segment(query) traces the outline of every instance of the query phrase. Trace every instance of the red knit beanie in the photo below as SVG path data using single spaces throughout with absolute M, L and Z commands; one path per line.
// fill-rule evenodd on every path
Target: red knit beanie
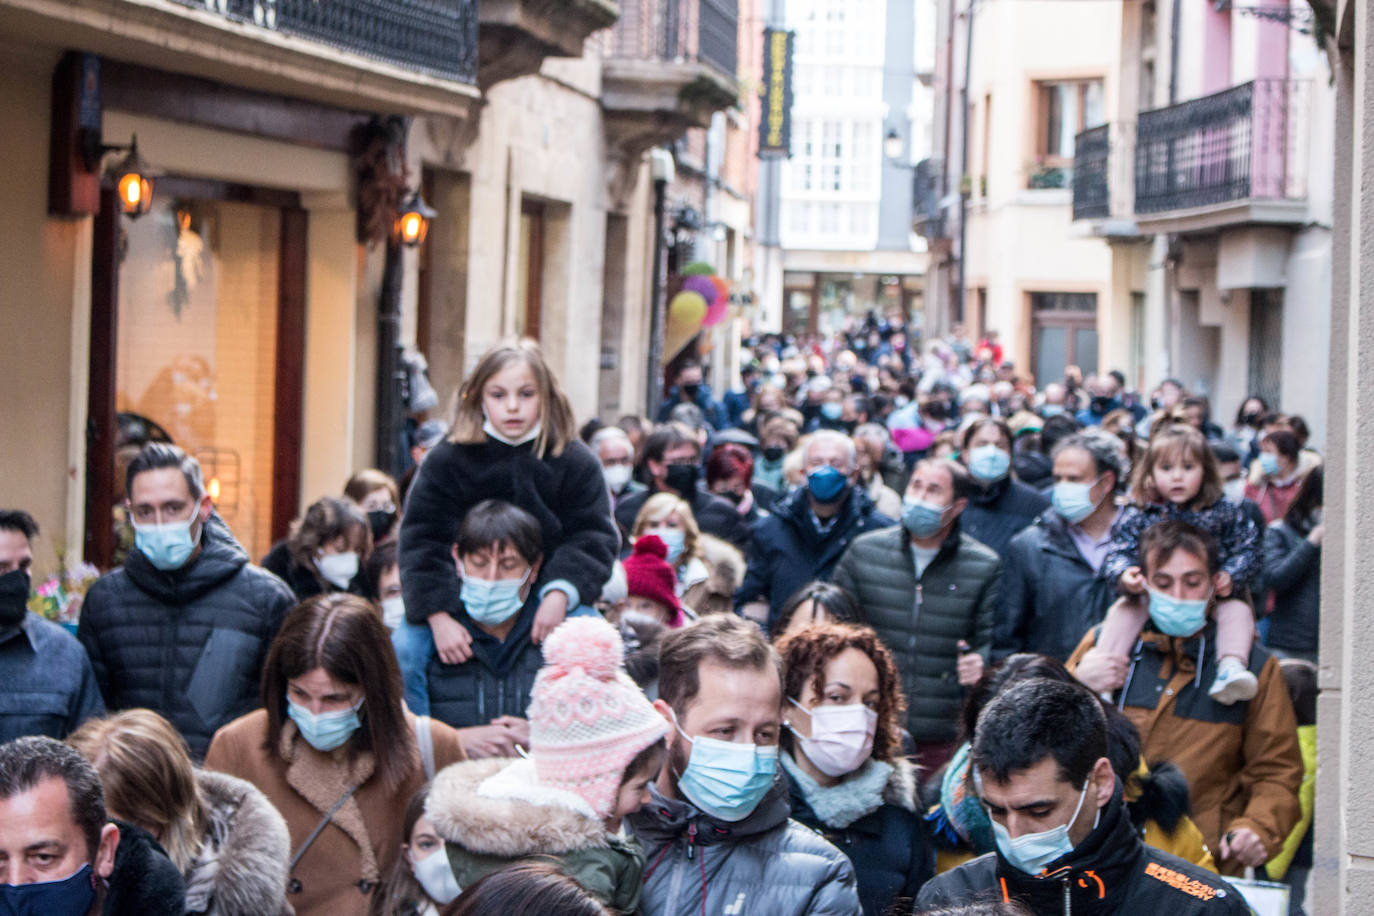
M 673 628 L 681 627 L 683 622 L 680 602 L 676 594 L 676 572 L 667 561 L 667 546 L 657 535 L 645 534 L 635 542 L 632 554 L 622 562 L 625 573 L 628 596 L 645 598 L 658 602 L 670 610 L 669 626 Z

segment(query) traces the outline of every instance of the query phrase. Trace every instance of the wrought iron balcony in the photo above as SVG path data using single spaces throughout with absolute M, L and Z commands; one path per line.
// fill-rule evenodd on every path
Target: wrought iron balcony
M 467 84 L 474 83 L 477 71 L 478 0 L 175 0 L 186 7 L 216 12 L 234 21 L 245 22 L 323 44 L 407 70 Z
M 737 67 L 738 19 L 738 0 L 623 0 L 620 20 L 613 29 L 608 56 L 632 60 L 708 64 L 733 81 Z
M 943 237 L 945 229 L 941 204 L 944 166 L 943 159 L 924 159 L 916 164 L 914 172 L 913 228 L 916 233 L 930 240 Z
M 1243 201 L 1301 201 L 1306 197 L 1305 84 L 1290 80 L 1258 79 L 1224 91 L 1139 115 L 1137 129 L 1134 212 L 1141 217 L 1180 211 L 1195 211 Z
M 1109 157 L 1110 150 L 1109 126 L 1105 124 L 1082 132 L 1075 137 L 1075 157 L 1073 173 L 1073 219 L 1107 218 L 1110 214 Z

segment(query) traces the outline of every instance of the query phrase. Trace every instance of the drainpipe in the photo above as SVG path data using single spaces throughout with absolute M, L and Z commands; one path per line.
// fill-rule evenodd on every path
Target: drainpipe
M 969 135 L 970 86 L 974 20 L 977 0 L 968 0 L 965 58 L 961 119 L 963 124 L 961 150 L 961 165 L 959 179 L 960 202 L 959 219 L 959 265 L 954 320 L 962 324 L 965 320 L 966 274 L 966 225 L 971 183 L 968 179 Z
M 403 273 L 403 253 L 401 243 L 390 233 L 386 245 L 378 312 L 376 439 L 377 467 L 396 478 L 402 473 L 400 441 L 404 424 L 404 412 L 402 406 L 402 383 L 404 375 L 400 346 L 401 292 Z
M 656 417 L 662 397 L 664 332 L 665 319 L 664 276 L 666 201 L 667 185 L 675 179 L 675 167 L 672 154 L 662 147 L 650 151 L 651 178 L 654 186 L 654 237 L 649 330 L 649 348 L 646 377 L 646 415 L 651 419 Z

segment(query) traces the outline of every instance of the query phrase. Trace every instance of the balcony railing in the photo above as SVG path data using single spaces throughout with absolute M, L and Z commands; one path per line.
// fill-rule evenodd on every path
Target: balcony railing
M 1239 200 L 1296 200 L 1305 197 L 1305 83 L 1276 79 L 1258 79 L 1218 93 L 1138 115 L 1135 158 L 1135 214 L 1149 214 L 1211 206 Z
M 477 69 L 478 0 L 176 0 L 184 6 L 219 13 L 232 20 L 249 23 L 310 40 L 391 65 L 445 79 L 471 84 L 475 82 Z
M 609 55 L 621 58 L 675 62 L 698 62 L 711 64 L 733 80 L 737 71 L 738 11 L 737 0 L 622 0 L 621 17 L 612 31 Z
M 1073 215 L 1074 220 L 1129 219 L 1133 209 L 1135 122 L 1114 122 L 1085 130 L 1075 137 L 1075 157 L 1072 171 Z

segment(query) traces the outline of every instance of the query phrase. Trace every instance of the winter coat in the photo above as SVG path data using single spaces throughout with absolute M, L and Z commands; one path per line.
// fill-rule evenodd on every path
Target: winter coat
M 745 556 L 732 545 L 718 538 L 703 534 L 697 540 L 697 545 L 702 554 L 702 562 L 706 577 L 689 584 L 681 596 L 681 602 L 699 615 L 714 613 L 730 613 L 734 606 L 734 596 L 745 576 Z
M 695 398 L 691 401 L 701 410 L 704 420 L 714 430 L 726 429 L 731 425 L 723 405 L 712 398 L 710 386 L 703 383 L 698 388 Z M 683 391 L 677 386 L 672 386 L 660 406 L 655 423 L 665 423 L 670 420 L 673 409 L 684 402 Z
M 1149 761 L 1170 760 L 1186 775 L 1190 788 L 1192 816 L 1210 849 L 1218 850 L 1224 833 L 1244 826 L 1255 831 L 1270 856 L 1277 853 L 1300 816 L 1298 792 L 1303 773 L 1293 708 L 1276 661 L 1257 645 L 1251 652 L 1247 668 L 1258 677 L 1258 692 L 1254 699 L 1225 706 L 1206 694 L 1216 675 L 1215 622 L 1211 619 L 1200 633 L 1187 639 L 1166 637 L 1147 624 L 1134 652 L 1127 684 L 1113 695 L 1140 734 L 1142 756 Z M 1071 672 L 1096 641 L 1097 629 L 1088 632 L 1067 665 Z M 1224 875 L 1238 872 L 1235 860 L 1217 863 Z
M 1261 559 L 1261 534 L 1241 505 L 1223 499 L 1206 508 L 1182 508 L 1171 502 L 1125 506 L 1113 529 L 1111 545 L 1098 573 L 1114 586 L 1128 567 L 1142 565 L 1139 550 L 1140 538 L 1154 525 L 1164 521 L 1183 521 L 1210 534 L 1217 542 L 1221 570 L 1229 574 L 1236 586 L 1247 584 L 1257 573 Z
M 823 536 L 815 527 L 806 488 L 796 488 L 777 503 L 773 514 L 755 526 L 749 552 L 748 569 L 735 598 L 737 606 L 761 599 L 769 602 L 768 626 L 775 624 L 789 598 L 813 580 L 829 580 L 840 557 L 856 537 L 863 533 L 894 525 L 894 520 L 878 513 L 868 494 L 853 487 L 829 530 Z
M 1247 482 L 1244 493 L 1245 497 L 1258 504 L 1267 523 L 1272 524 L 1283 519 L 1296 496 L 1305 476 L 1305 471 L 1300 468 L 1299 472 L 1292 475 L 1287 481 L 1281 482 L 1261 476 L 1258 482 Z
M 917 911 L 983 902 L 1019 900 L 1039 916 L 1142 916 L 1147 913 L 1174 916 L 1248 916 L 1250 910 L 1239 893 L 1215 874 L 1142 843 L 1128 817 L 1119 790 L 1102 810 L 1098 826 L 1070 853 L 1050 863 L 1040 875 L 1030 875 L 1008 864 L 996 851 L 941 874 L 927 883 L 917 898 Z
M 535 677 L 543 662 L 542 651 L 529 637 L 539 602 L 533 591 L 504 640 L 499 640 L 479 627 L 460 609 L 457 617 L 472 636 L 472 657 L 454 666 L 444 663 L 435 652 L 431 657 L 426 672 L 432 717 L 457 729 L 487 724 L 498 716 L 509 715 L 523 718 L 526 714 Z
M 291 841 L 285 820 L 263 793 L 243 779 L 201 769 L 195 776 L 209 818 L 200 851 L 183 874 L 186 885 L 186 914 L 208 914 L 212 916 L 269 916 L 286 912 L 287 867 L 291 854 Z
M 284 722 L 278 746 L 267 750 L 267 711 L 259 709 L 230 723 L 216 734 L 206 759 L 205 767 L 238 777 L 254 785 L 274 805 L 286 822 L 293 857 L 348 788 L 359 786 L 314 840 L 289 876 L 287 900 L 298 916 L 364 916 L 380 877 L 391 869 L 404 841 L 402 820 L 408 802 L 427 780 L 418 751 L 413 752 L 413 767 L 399 785 L 390 788 L 374 777 L 375 757 L 368 751 L 350 761 L 317 751 L 301 739 L 293 721 Z M 441 723 L 430 721 L 435 767 L 441 768 L 465 758 L 457 733 Z M 415 720 L 407 712 L 406 721 L 413 729 Z
M 957 681 L 958 644 L 961 639 L 987 660 L 991 651 L 994 621 L 998 606 L 998 582 L 1001 564 L 996 554 L 961 530 L 957 522 L 918 581 L 906 529 L 898 525 L 856 537 L 839 561 L 831 581 L 855 594 L 870 624 L 893 654 L 909 702 L 907 728 L 917 743 L 939 743 L 956 741 L 964 692 Z
M 28 611 L 19 625 L 0 636 L 0 744 L 23 736 L 43 735 L 62 741 L 88 718 L 105 715 L 105 709 L 90 661 L 80 643 L 63 627 Z
M 1320 565 L 1321 549 L 1306 538 L 1309 531 L 1300 531 L 1284 520 L 1269 527 L 1264 536 L 1264 584 L 1273 595 L 1273 609 L 1269 617 L 1269 629 L 1265 644 L 1290 653 L 1316 654 L 1318 648 L 1318 635 L 1320 620 Z
M 726 541 L 743 551 L 747 551 L 751 534 L 749 527 L 735 505 L 728 500 L 710 493 L 699 483 L 688 502 L 700 531 Z M 655 494 L 652 490 L 626 497 L 619 502 L 615 511 L 615 519 L 620 528 L 626 544 L 630 543 L 630 534 L 633 530 L 636 518 L 648 498 Z
M 183 916 L 185 890 L 182 878 L 175 865 L 151 834 L 142 828 L 115 818 L 114 823 L 120 834 L 112 873 L 101 909 L 102 916 Z
M 1028 450 L 1017 452 L 1012 459 L 1012 465 L 1016 478 L 1030 488 L 1043 495 L 1054 483 L 1052 459 L 1047 455 L 1039 451 Z
M 615 912 L 629 914 L 638 911 L 645 864 L 644 852 L 638 841 L 608 834 L 602 821 L 579 795 L 540 786 L 531 760 L 490 759 L 466 762 L 443 769 L 435 779 L 426 802 L 425 815 L 446 843 L 446 852 L 459 887 L 464 887 L 518 859 L 537 856 L 556 859 L 563 870 Z
M 890 764 L 871 759 L 834 787 L 821 787 L 797 767 L 793 757 L 785 752 L 779 757 L 791 784 L 792 818 L 818 832 L 848 856 L 854 868 L 860 900 L 865 916 L 883 916 L 898 900 L 912 901 L 922 885 L 934 874 L 933 849 L 917 807 L 915 767 L 903 757 Z
M 1070 656 L 1086 631 L 1101 622 L 1116 597 L 1115 584 L 1100 578 L 1075 545 L 1065 520 L 1055 509 L 1046 510 L 1033 525 L 1015 536 L 1004 554 L 1000 590 L 1002 604 L 994 629 L 992 658 L 996 661 L 1018 652 L 1046 653 L 1062 661 Z
M 570 600 L 570 607 L 596 600 L 609 577 L 620 544 L 610 512 L 609 494 L 597 458 L 579 441 L 570 442 L 560 456 L 538 459 L 532 453 L 532 444 L 510 446 L 493 439 L 474 444 L 440 443 L 426 456 L 410 492 L 399 532 L 398 558 L 407 620 L 422 626 L 432 614 L 443 611 L 454 613 L 461 607 L 460 584 L 450 547 L 467 511 L 485 499 L 505 500 L 534 515 L 542 530 L 544 559 L 535 593 L 547 582 L 566 582 L 576 589 L 579 600 Z
M 212 516 L 203 529 L 199 555 L 183 568 L 167 572 L 155 568 L 137 548 L 130 553 L 123 567 L 105 575 L 92 586 L 84 601 L 77 635 L 89 656 L 106 705 L 111 712 L 136 707 L 150 708 L 165 717 L 186 739 L 194 759 L 203 757 L 217 728 L 259 706 L 259 678 L 269 647 L 296 598 L 277 577 L 249 563 L 247 555 L 218 516 Z
M 645 849 L 648 861 L 640 909 L 647 916 L 697 916 L 700 912 L 796 916 L 860 916 L 862 911 L 856 889 L 854 869 L 847 857 L 815 832 L 790 819 L 787 781 L 780 774 L 753 812 L 741 821 L 730 823 L 714 819 L 686 801 L 666 798 L 651 783 L 649 804 L 626 821 Z
M 1050 506 L 1049 500 L 1021 481 L 1007 477 L 986 486 L 975 485 L 960 519 L 964 532 L 987 547 L 1000 557 L 1004 557 L 1013 537 L 1028 526 Z

